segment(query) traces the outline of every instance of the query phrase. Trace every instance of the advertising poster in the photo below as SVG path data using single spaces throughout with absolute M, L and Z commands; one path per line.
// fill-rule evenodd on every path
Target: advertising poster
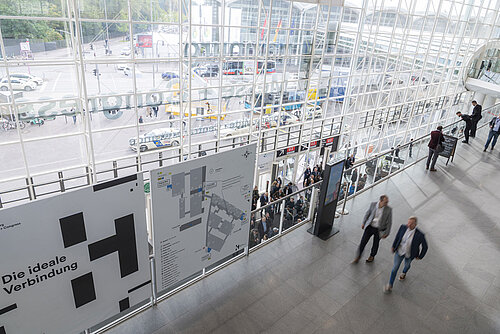
M 140 48 L 152 48 L 153 40 L 153 39 L 152 35 L 138 35 L 137 38 L 137 44 L 136 46 Z
M 252 144 L 151 171 L 151 187 L 153 215 L 153 237 L 158 291 L 163 291 L 222 259 L 244 249 L 247 245 L 250 226 L 251 201 L 256 155 L 256 145 Z
M 149 254 L 146 230 L 144 189 L 142 175 L 132 175 L 55 196 L 0 210 L 0 334 L 34 333 L 57 334 L 79 333 L 151 297 Z

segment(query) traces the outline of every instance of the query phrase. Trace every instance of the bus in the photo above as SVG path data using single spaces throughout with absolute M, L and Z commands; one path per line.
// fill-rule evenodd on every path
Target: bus
M 266 69 L 266 73 L 275 73 L 276 71 L 276 63 L 273 61 L 268 61 L 267 64 Z M 256 73 L 259 74 L 263 72 L 263 68 L 265 63 L 264 61 L 258 61 L 257 65 L 258 69 L 257 69 Z
M 244 64 L 245 66 L 245 62 L 241 61 L 228 61 L 223 63 L 223 74 L 226 75 L 241 75 L 245 74 L 246 70 Z

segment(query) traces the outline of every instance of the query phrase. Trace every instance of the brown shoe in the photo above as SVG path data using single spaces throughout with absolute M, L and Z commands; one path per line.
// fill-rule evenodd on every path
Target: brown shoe
M 360 258 L 359 256 L 355 258 L 352 262 L 353 264 L 357 264 L 359 262 Z
M 404 273 L 402 273 L 399 278 L 399 280 L 403 281 L 404 279 L 405 281 L 406 274 Z
M 373 256 L 369 256 L 369 258 L 365 261 L 368 263 L 370 263 L 374 261 L 374 257 Z
M 429 170 L 432 171 L 433 171 L 433 172 L 438 170 L 433 168 Z

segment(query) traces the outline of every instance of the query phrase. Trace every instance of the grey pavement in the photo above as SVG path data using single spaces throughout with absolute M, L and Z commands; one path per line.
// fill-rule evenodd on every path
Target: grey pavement
M 206 333 L 453 333 L 500 333 L 500 221 L 498 214 L 500 179 L 500 146 L 493 152 L 482 153 L 486 132 L 483 128 L 471 145 L 459 144 L 454 162 L 446 167 L 443 160 L 438 161 L 438 171 L 434 173 L 425 170 L 422 162 L 358 196 L 347 204 L 350 214 L 336 221 L 341 232 L 326 242 L 307 234 L 305 225 L 195 284 L 106 332 L 123 334 Z M 412 215 L 418 216 L 420 229 L 425 233 L 429 244 L 429 251 L 422 261 L 414 261 L 405 281 L 396 280 L 392 294 L 383 294 L 383 285 L 388 281 L 393 257 L 390 248 L 398 227 Z M 387 194 L 394 212 L 392 233 L 387 240 L 382 241 L 379 253 L 373 263 L 351 264 L 362 233 L 360 221 L 369 203 L 383 193 Z

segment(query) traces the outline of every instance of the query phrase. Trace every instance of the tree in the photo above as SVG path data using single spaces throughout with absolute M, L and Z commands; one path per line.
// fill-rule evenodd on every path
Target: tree
M 4 39 L 23 39 L 27 38 L 32 39 L 41 39 L 45 41 L 50 41 L 64 39 L 53 27 L 51 27 L 47 21 L 21 20 L 16 20 L 6 19 L 4 20 L 0 20 L 0 27 Z M 0 12 L 4 15 L 19 15 L 20 8 L 12 1 L 2 1 L 0 4 Z M 31 4 L 36 4 L 33 0 Z M 57 10 L 56 6 L 53 10 Z

